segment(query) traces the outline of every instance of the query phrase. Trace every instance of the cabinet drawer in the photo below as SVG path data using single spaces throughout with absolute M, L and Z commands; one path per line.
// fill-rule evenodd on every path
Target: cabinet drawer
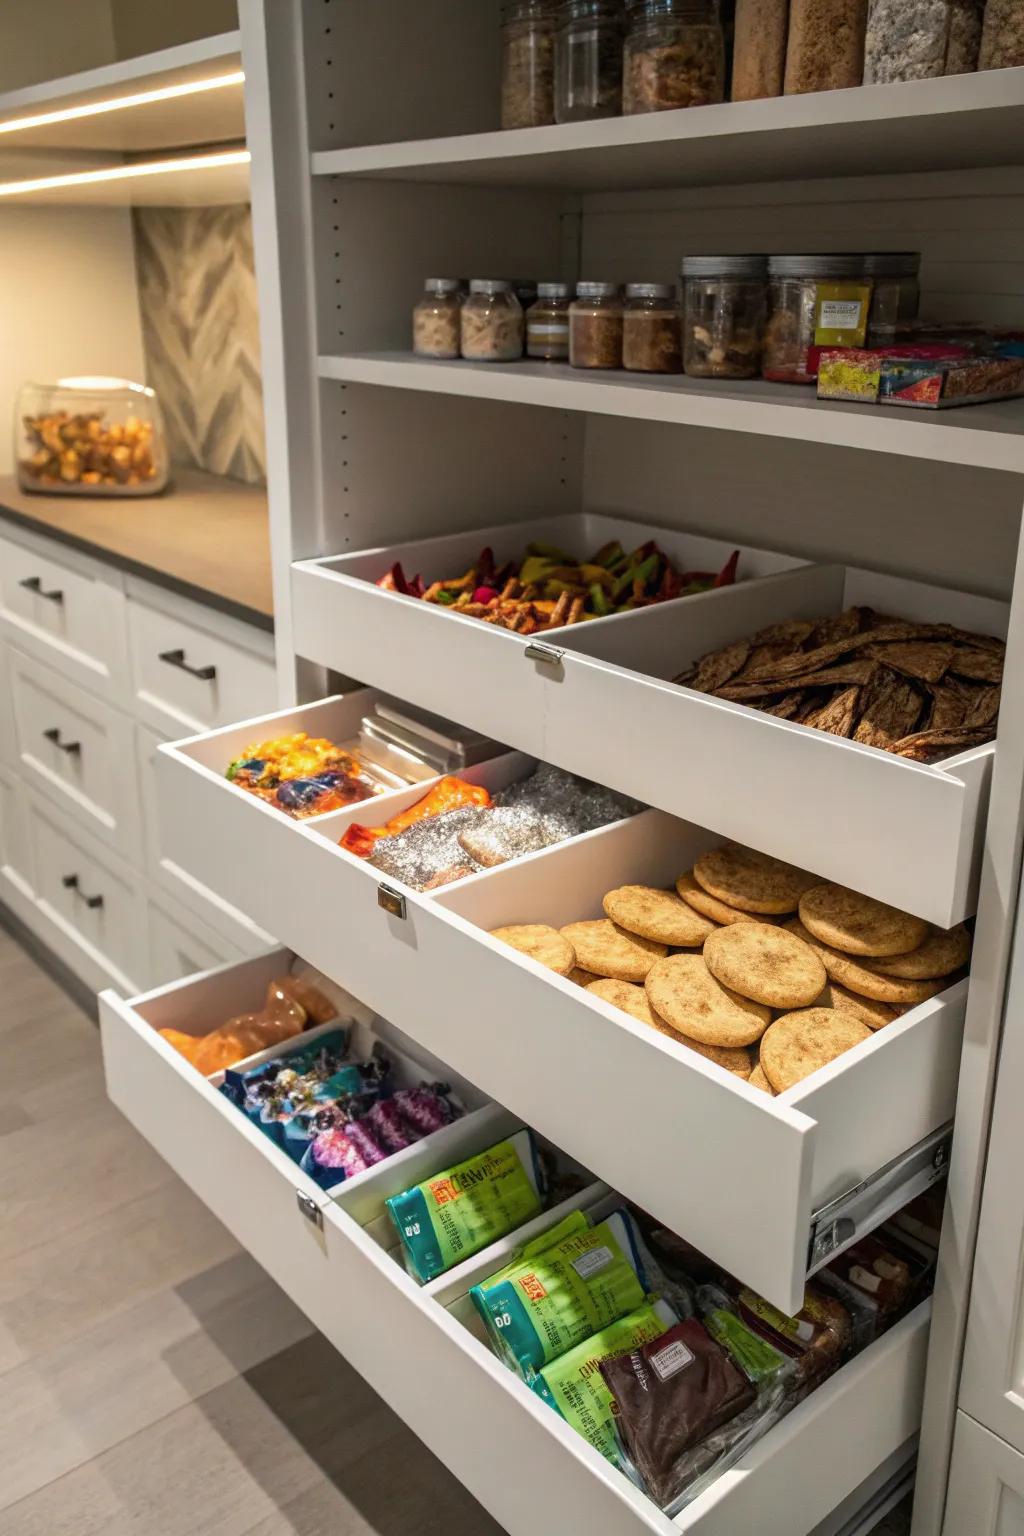
M 155 988 L 244 958 L 244 952 L 237 949 L 192 913 L 179 909 L 166 894 L 148 900 L 147 914 L 148 922 L 149 984 Z
M 67 812 L 129 859 L 138 857 L 140 830 L 132 721 L 127 715 L 82 690 L 79 686 L 38 662 L 12 651 L 9 659 L 19 760 L 24 777 L 42 791 L 44 785 Z
M 430 1173 L 390 1161 L 330 1195 L 318 1188 L 155 1033 L 157 1026 L 185 1027 L 250 1006 L 279 961 L 273 956 L 126 1002 L 108 993 L 100 1001 L 108 1090 L 115 1103 L 342 1353 L 513 1536 L 536 1536 L 537 1530 L 587 1531 L 588 1536 L 733 1536 L 756 1529 L 758 1536 L 806 1536 L 914 1437 L 919 1426 L 930 1303 L 925 1303 L 845 1368 L 755 1446 L 741 1462 L 671 1521 L 518 1380 L 462 1322 L 451 1274 L 427 1288 L 417 1287 L 366 1224 L 385 1196 Z M 439 1133 L 449 1141 L 434 1153 L 433 1172 L 472 1149 L 464 1120 Z M 507 1113 L 492 1105 L 475 1132 L 480 1148 L 510 1129 Z M 299 1214 L 296 1193 L 316 1201 L 316 1221 Z
M 23 542 L 0 536 L 0 621 L 10 637 L 22 648 L 52 663 L 67 676 L 105 696 L 123 699 L 127 690 L 127 647 L 124 594 L 115 576 L 90 562 L 72 563 L 52 554 L 50 546 L 34 540 Z
M 18 777 L 0 766 L 0 875 L 7 900 L 13 891 L 28 901 L 32 898 L 34 881 L 31 847 L 24 790 Z
M 194 605 L 170 604 L 164 607 L 131 595 L 127 603 L 133 687 L 137 711 L 145 722 L 166 734 L 204 730 L 271 707 L 276 699 L 276 680 L 270 638 L 213 615 L 201 615 Z

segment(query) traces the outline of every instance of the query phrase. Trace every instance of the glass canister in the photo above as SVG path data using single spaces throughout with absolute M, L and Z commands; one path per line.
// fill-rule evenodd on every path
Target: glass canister
M 461 336 L 462 280 L 457 278 L 428 278 L 425 283 L 424 293 L 415 307 L 413 315 L 413 332 L 414 352 L 418 356 L 440 359 L 455 359 L 460 356 Z
M 864 54 L 868 0 L 791 0 L 784 89 L 786 94 L 796 94 L 859 86 L 863 80 Z
M 569 312 L 573 296 L 572 284 L 557 282 L 540 282 L 538 286 L 538 298 L 526 313 L 526 355 L 532 359 L 546 361 L 568 361 L 570 330 Z
M 950 0 L 870 0 L 866 31 L 864 84 L 887 83 L 938 77 L 944 74 L 951 19 Z
M 555 62 L 555 118 L 559 124 L 621 115 L 622 107 L 623 32 L 624 26 L 622 0 L 565 0 L 559 9 Z
M 778 97 L 783 93 L 789 13 L 789 0 L 736 0 L 731 100 L 738 101 Z
M 20 486 L 25 490 L 59 494 L 133 496 L 156 494 L 167 486 L 168 454 L 166 433 L 159 401 L 151 388 L 119 378 L 85 376 L 63 379 L 52 385 L 26 384 L 19 391 L 15 419 L 15 455 Z
M 920 305 L 920 253 L 914 252 L 867 253 L 864 258 L 864 270 L 873 287 L 868 323 L 867 340 L 869 345 L 887 345 L 895 339 L 898 322 L 917 319 Z
M 788 383 L 813 383 L 817 376 L 817 351 L 822 347 L 857 347 L 865 344 L 872 286 L 864 275 L 862 255 L 820 254 L 769 258 L 769 317 L 765 334 L 762 373 L 766 379 Z
M 577 287 L 577 296 L 570 308 L 570 363 L 575 368 L 612 370 L 623 368 L 623 307 L 620 289 L 617 284 L 600 282 L 580 282 Z
M 623 112 L 628 115 L 712 104 L 723 101 L 725 76 L 725 47 L 717 0 L 629 0 L 628 29 L 624 47 Z
M 951 0 L 950 29 L 944 73 L 950 75 L 973 72 L 978 68 L 985 4 L 985 0 Z
M 682 372 L 681 325 L 677 291 L 674 284 L 637 283 L 627 285 L 623 319 L 623 365 L 626 370 L 650 373 L 677 374 Z
M 502 90 L 501 123 L 503 130 L 549 125 L 554 122 L 554 67 L 556 24 L 556 0 L 510 0 L 503 8 L 502 44 Z
M 1024 0 L 987 0 L 981 44 L 979 68 L 985 70 L 1006 68 L 1024 65 Z
M 470 294 L 461 307 L 461 354 L 464 359 L 498 362 L 522 358 L 524 342 L 524 320 L 522 308 L 508 280 L 476 279 L 470 282 Z
M 692 256 L 683 259 L 682 270 L 685 287 L 684 331 L 684 372 L 693 377 L 739 379 L 757 377 L 760 372 L 767 306 L 767 258 L 756 255 Z

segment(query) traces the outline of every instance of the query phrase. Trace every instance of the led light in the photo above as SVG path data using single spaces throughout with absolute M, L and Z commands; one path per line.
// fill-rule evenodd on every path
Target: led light
M 197 155 L 165 160 L 120 165 L 91 171 L 57 175 L 41 178 L 0 183 L 0 197 L 10 196 L 88 184 L 122 180 L 183 171 L 213 169 L 226 166 L 248 164 L 251 160 L 251 153 L 246 149 L 202 155 Z
M 244 72 L 239 70 L 225 75 L 163 87 L 130 95 L 0 122 L 0 134 L 29 130 L 190 95 L 243 83 Z

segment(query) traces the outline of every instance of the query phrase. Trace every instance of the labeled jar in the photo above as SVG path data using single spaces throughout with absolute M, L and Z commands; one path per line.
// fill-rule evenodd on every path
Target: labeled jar
M 627 285 L 623 319 L 623 365 L 626 370 L 650 373 L 677 374 L 682 372 L 681 321 L 676 287 L 672 284 L 637 283 Z
M 870 0 L 866 32 L 864 84 L 880 84 L 939 77 L 945 73 L 950 27 L 950 0 Z
M 457 278 L 428 278 L 425 283 L 424 292 L 413 311 L 413 345 L 416 356 L 440 359 L 455 359 L 460 356 L 461 342 L 461 314 L 463 295 L 462 280 Z
M 746 379 L 759 376 L 767 309 L 767 258 L 755 255 L 728 256 L 693 256 L 684 258 L 682 267 L 685 289 L 683 330 L 685 374 L 701 378 Z
M 987 0 L 981 44 L 979 66 L 981 70 L 1000 69 L 1024 65 L 1024 0 Z
M 791 0 L 788 42 L 784 86 L 785 94 L 798 94 L 859 86 L 863 80 L 864 54 L 868 0 Z
M 570 307 L 570 362 L 573 367 L 584 369 L 620 369 L 623 364 L 623 307 L 620 290 L 617 284 L 598 282 L 580 282 L 577 288 L 577 296 Z
M 859 347 L 865 344 L 872 285 L 864 278 L 863 255 L 818 255 L 769 257 L 769 317 L 765 335 L 762 369 L 764 378 L 787 383 L 813 383 L 817 376 L 818 353 L 822 347 Z
M 868 324 L 867 340 L 869 345 L 888 345 L 896 338 L 898 323 L 917 319 L 920 303 L 920 252 L 894 253 L 869 253 L 863 258 L 865 275 L 872 280 L 872 293 Z
M 554 66 L 556 27 L 556 0 L 511 0 L 503 7 L 501 125 L 504 130 L 549 125 L 554 122 Z
M 468 360 L 501 362 L 522 358 L 524 341 L 524 318 L 522 309 L 508 280 L 476 280 L 470 282 L 470 294 L 461 307 L 461 355 Z
M 725 47 L 717 0 L 629 0 L 628 29 L 624 47 L 623 112 L 628 115 L 719 103 L 724 99 Z
M 526 313 L 526 355 L 530 358 L 543 361 L 568 361 L 570 329 L 569 313 L 573 295 L 572 285 L 559 282 L 543 282 L 538 285 L 538 298 Z
M 951 75 L 973 72 L 978 68 L 985 5 L 985 0 L 951 0 L 950 26 L 944 74 Z
M 777 97 L 782 95 L 783 89 L 789 19 L 789 0 L 736 0 L 731 100 L 738 101 Z
M 621 0 L 565 0 L 559 8 L 555 58 L 555 119 L 559 124 L 621 115 L 622 109 L 623 32 L 624 20 Z

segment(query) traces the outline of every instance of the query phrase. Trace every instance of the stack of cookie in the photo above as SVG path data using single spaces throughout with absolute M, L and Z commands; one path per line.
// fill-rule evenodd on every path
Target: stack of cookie
M 675 892 L 639 885 L 618 887 L 602 899 L 606 918 L 569 924 L 560 930 L 539 923 L 495 929 L 494 935 L 604 1000 L 772 1094 L 780 1094 L 948 985 L 969 959 L 970 937 L 963 925 L 942 932 L 911 915 L 731 842 L 704 854 L 677 880 Z

